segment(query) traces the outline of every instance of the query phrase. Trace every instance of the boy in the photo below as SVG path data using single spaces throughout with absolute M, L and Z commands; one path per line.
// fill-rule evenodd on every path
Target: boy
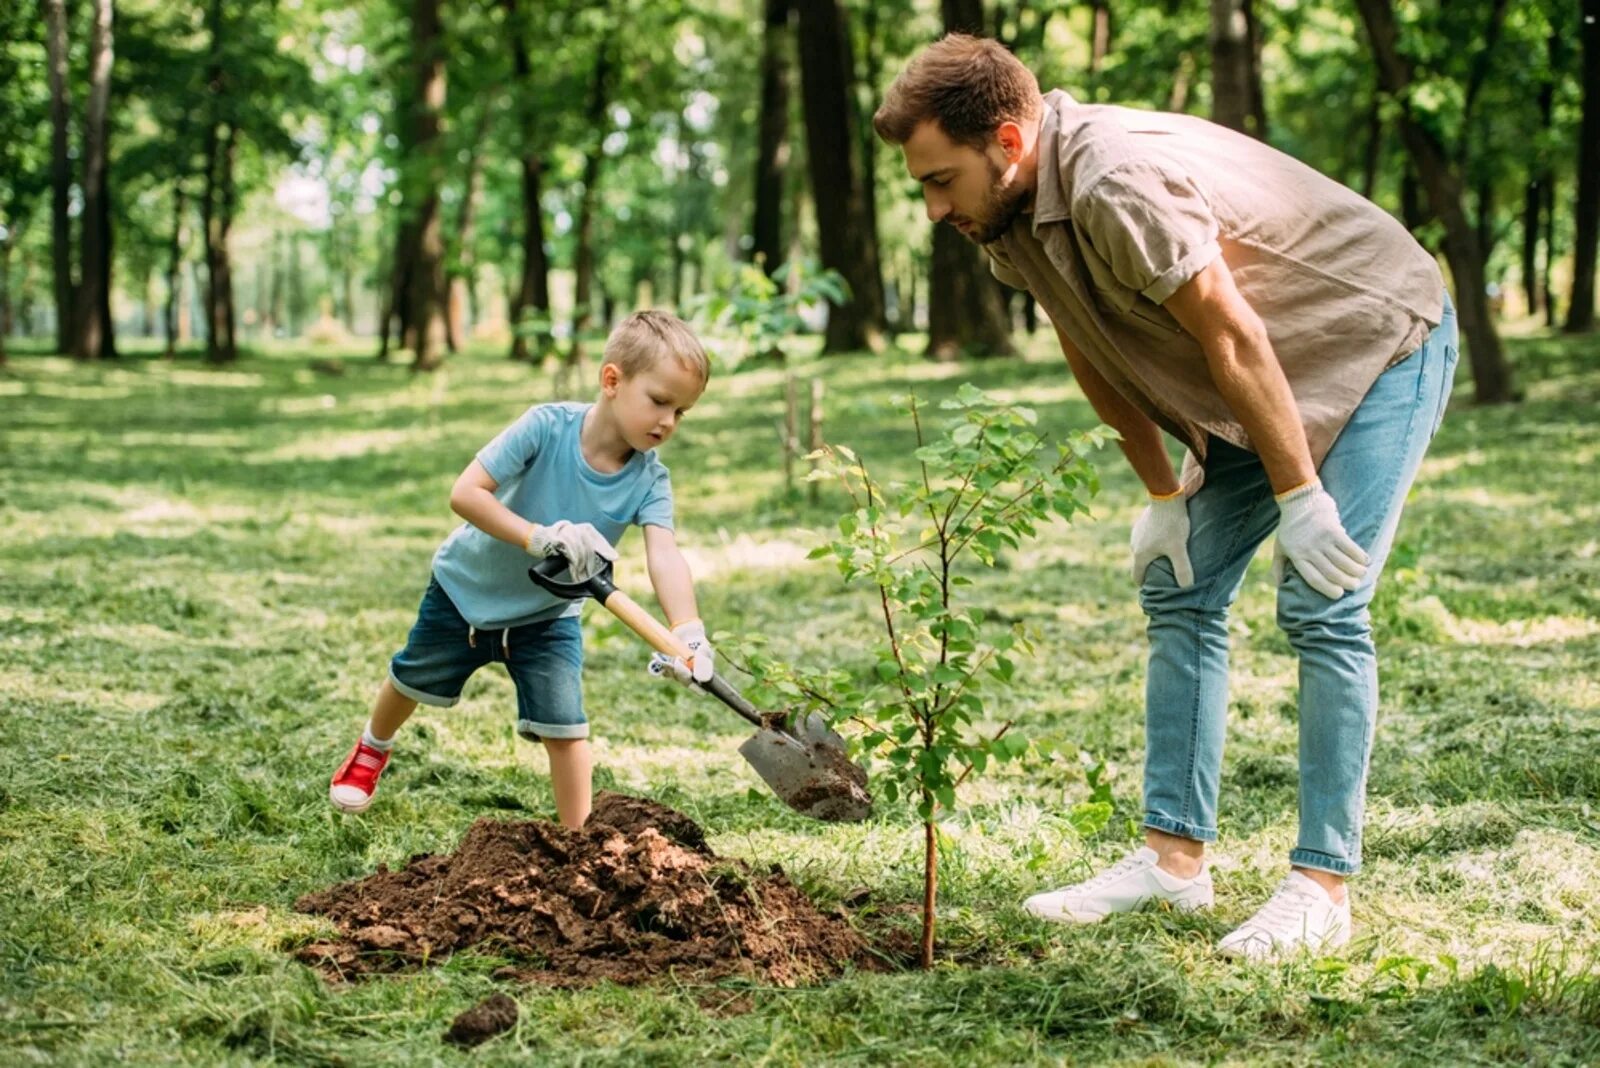
M 669 314 L 648 310 L 628 316 L 606 340 L 598 399 L 592 404 L 560 403 L 534 406 L 479 452 L 455 482 L 449 504 L 466 522 L 448 537 L 432 558 L 433 575 L 404 649 L 393 658 L 362 735 L 332 778 L 329 800 L 344 812 L 361 812 L 370 804 L 398 729 L 420 703 L 443 708 L 456 704 L 468 678 L 488 661 L 504 661 L 517 689 L 518 734 L 546 745 L 558 817 L 569 829 L 583 826 L 591 805 L 591 758 L 581 692 L 582 648 L 578 602 L 557 599 L 528 580 L 529 556 L 565 555 L 575 579 L 585 578 L 616 558 L 615 542 L 631 524 L 643 527 L 648 571 L 662 609 L 694 657 L 655 669 L 686 684 L 711 678 L 714 654 L 699 620 L 689 567 L 675 544 L 670 478 L 654 451 L 668 440 L 706 386 L 711 366 L 705 351 L 686 323 Z

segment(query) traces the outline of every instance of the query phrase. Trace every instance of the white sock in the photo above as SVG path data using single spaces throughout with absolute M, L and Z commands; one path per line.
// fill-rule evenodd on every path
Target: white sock
M 363 730 L 362 743 L 382 752 L 390 751 L 394 743 L 394 738 L 382 739 L 376 738 L 372 732 L 370 720 Z

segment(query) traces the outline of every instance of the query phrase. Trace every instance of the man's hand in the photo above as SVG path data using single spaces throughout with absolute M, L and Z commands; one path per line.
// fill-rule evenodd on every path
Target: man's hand
M 616 561 L 617 551 L 593 525 L 561 520 L 549 525 L 533 525 L 524 548 L 532 555 L 543 557 L 559 553 L 567 559 L 570 571 L 575 580 L 582 581 L 600 571 L 604 561 Z
M 1318 480 L 1276 497 L 1281 512 L 1273 565 L 1274 583 L 1281 583 L 1285 560 L 1293 565 L 1308 585 L 1324 596 L 1334 600 L 1359 587 L 1366 574 L 1369 556 L 1344 530 L 1336 503 Z
M 1167 557 L 1171 563 L 1180 589 L 1192 586 L 1194 581 L 1187 545 L 1190 527 L 1185 494 L 1181 491 L 1166 497 L 1153 497 L 1132 528 L 1131 543 L 1133 558 L 1132 574 L 1135 582 L 1142 584 L 1149 565 L 1158 557 Z
M 650 674 L 664 678 L 669 677 L 680 684 L 697 688 L 694 684 L 708 682 L 715 672 L 715 654 L 702 623 L 698 620 L 690 620 L 674 626 L 671 631 L 689 650 L 692 655 L 688 664 L 679 658 L 657 653 L 652 656 L 647 668 Z

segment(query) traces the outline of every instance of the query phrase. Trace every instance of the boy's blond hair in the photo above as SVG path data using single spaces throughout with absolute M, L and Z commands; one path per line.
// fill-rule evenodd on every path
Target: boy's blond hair
M 620 322 L 608 337 L 604 350 L 604 361 L 616 364 L 626 378 L 653 367 L 662 357 L 670 355 L 697 373 L 703 383 L 709 380 L 711 369 L 710 359 L 702 344 L 688 325 L 676 316 L 662 311 L 648 310 L 633 313 Z

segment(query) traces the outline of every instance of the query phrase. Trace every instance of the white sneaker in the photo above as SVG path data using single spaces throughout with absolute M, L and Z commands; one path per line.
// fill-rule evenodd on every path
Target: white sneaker
M 1095 923 L 1114 913 L 1131 911 L 1152 900 L 1166 902 L 1179 909 L 1190 910 L 1208 907 L 1213 903 L 1213 887 L 1209 869 L 1204 867 L 1196 877 L 1184 880 L 1157 867 L 1158 854 L 1150 847 L 1143 847 L 1084 882 L 1032 896 L 1025 901 L 1024 910 L 1038 918 L 1054 922 Z
M 1279 885 L 1269 900 L 1247 921 L 1219 942 L 1218 949 L 1225 956 L 1258 961 L 1278 959 L 1306 949 L 1314 954 L 1343 946 L 1349 941 L 1352 925 L 1348 890 L 1344 903 L 1335 904 L 1325 889 L 1309 877 L 1297 871 L 1291 871 Z

